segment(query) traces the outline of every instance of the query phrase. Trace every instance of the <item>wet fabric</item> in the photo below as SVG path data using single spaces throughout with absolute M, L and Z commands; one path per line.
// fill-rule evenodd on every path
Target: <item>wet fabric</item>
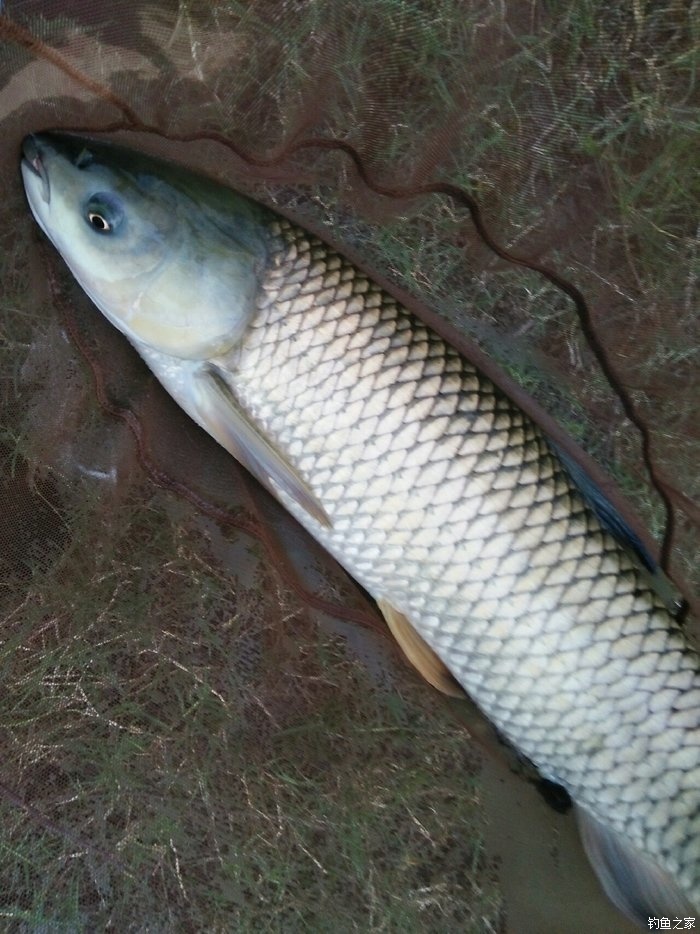
M 697 599 L 697 227 L 691 10 L 686 4 L 500 4 L 486 3 L 168 2 L 113 5 L 93 3 L 5 2 L 0 21 L 0 86 L 2 222 L 0 561 L 2 676 L 0 803 L 4 813 L 0 876 L 0 913 L 19 930 L 91 930 L 310 929 L 340 918 L 343 929 L 581 930 L 623 929 L 591 878 L 569 818 L 549 812 L 483 723 L 456 702 L 454 715 L 403 666 L 372 603 L 232 460 L 188 421 L 84 296 L 31 222 L 18 174 L 20 143 L 27 133 L 51 128 L 99 133 L 184 164 L 266 202 L 340 247 L 497 378 L 599 482 L 692 605 Z M 608 470 L 633 503 L 632 512 L 571 439 Z M 566 894 L 564 909 L 539 889 L 553 880 Z

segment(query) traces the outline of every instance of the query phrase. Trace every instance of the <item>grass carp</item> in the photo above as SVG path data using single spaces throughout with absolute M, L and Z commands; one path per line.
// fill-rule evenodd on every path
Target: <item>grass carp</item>
M 622 910 L 645 926 L 648 915 L 695 915 L 700 909 L 700 669 L 697 655 L 652 583 L 639 554 L 535 423 L 483 374 L 343 256 L 300 227 L 236 193 L 174 166 L 113 146 L 66 135 L 40 134 L 25 139 L 22 173 L 32 213 L 97 307 L 124 333 L 166 389 L 188 414 L 249 469 L 375 598 L 403 649 L 431 682 L 446 692 L 465 689 L 509 741 L 549 779 L 564 786 L 575 803 L 584 844 L 606 892 Z

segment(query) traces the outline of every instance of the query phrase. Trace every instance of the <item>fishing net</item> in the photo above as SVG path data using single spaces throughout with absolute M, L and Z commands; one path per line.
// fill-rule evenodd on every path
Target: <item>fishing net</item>
M 653 3 L 360 0 L 87 2 L 9 0 L 0 15 L 1 236 L 0 381 L 0 922 L 7 931 L 501 931 L 622 931 L 626 926 L 601 894 L 580 850 L 571 814 L 559 814 L 539 797 L 529 768 L 504 749 L 468 702 L 442 700 L 404 665 L 371 601 L 255 483 L 167 397 L 125 341 L 97 313 L 31 220 L 19 177 L 19 149 L 25 134 L 51 128 L 103 135 L 183 164 L 275 207 L 341 248 L 492 374 L 601 485 L 660 560 L 691 608 L 699 596 L 697 364 L 698 360 L 697 103 L 693 98 L 697 53 L 692 4 L 671 0 Z

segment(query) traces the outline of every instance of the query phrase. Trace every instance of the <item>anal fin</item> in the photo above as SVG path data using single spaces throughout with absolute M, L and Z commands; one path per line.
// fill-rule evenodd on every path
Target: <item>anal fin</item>
M 465 692 L 439 657 L 418 633 L 405 616 L 384 599 L 380 598 L 377 603 L 392 633 L 407 659 L 425 679 L 429 683 L 441 692 L 454 697 L 465 697 Z
M 668 872 L 649 857 L 641 852 L 617 833 L 604 825 L 580 806 L 576 806 L 577 819 L 584 848 L 604 890 L 613 903 L 632 920 L 647 928 L 649 917 L 697 917 L 700 905 L 692 905 L 688 896 Z

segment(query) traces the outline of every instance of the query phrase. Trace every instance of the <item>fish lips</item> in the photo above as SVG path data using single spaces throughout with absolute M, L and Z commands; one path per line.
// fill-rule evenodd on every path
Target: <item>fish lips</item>
M 50 184 L 48 175 L 42 159 L 42 146 L 38 138 L 33 134 L 24 139 L 22 146 L 23 157 L 21 166 L 27 192 L 37 190 L 43 201 L 48 205 L 50 201 Z M 33 179 L 40 179 L 40 188 Z

